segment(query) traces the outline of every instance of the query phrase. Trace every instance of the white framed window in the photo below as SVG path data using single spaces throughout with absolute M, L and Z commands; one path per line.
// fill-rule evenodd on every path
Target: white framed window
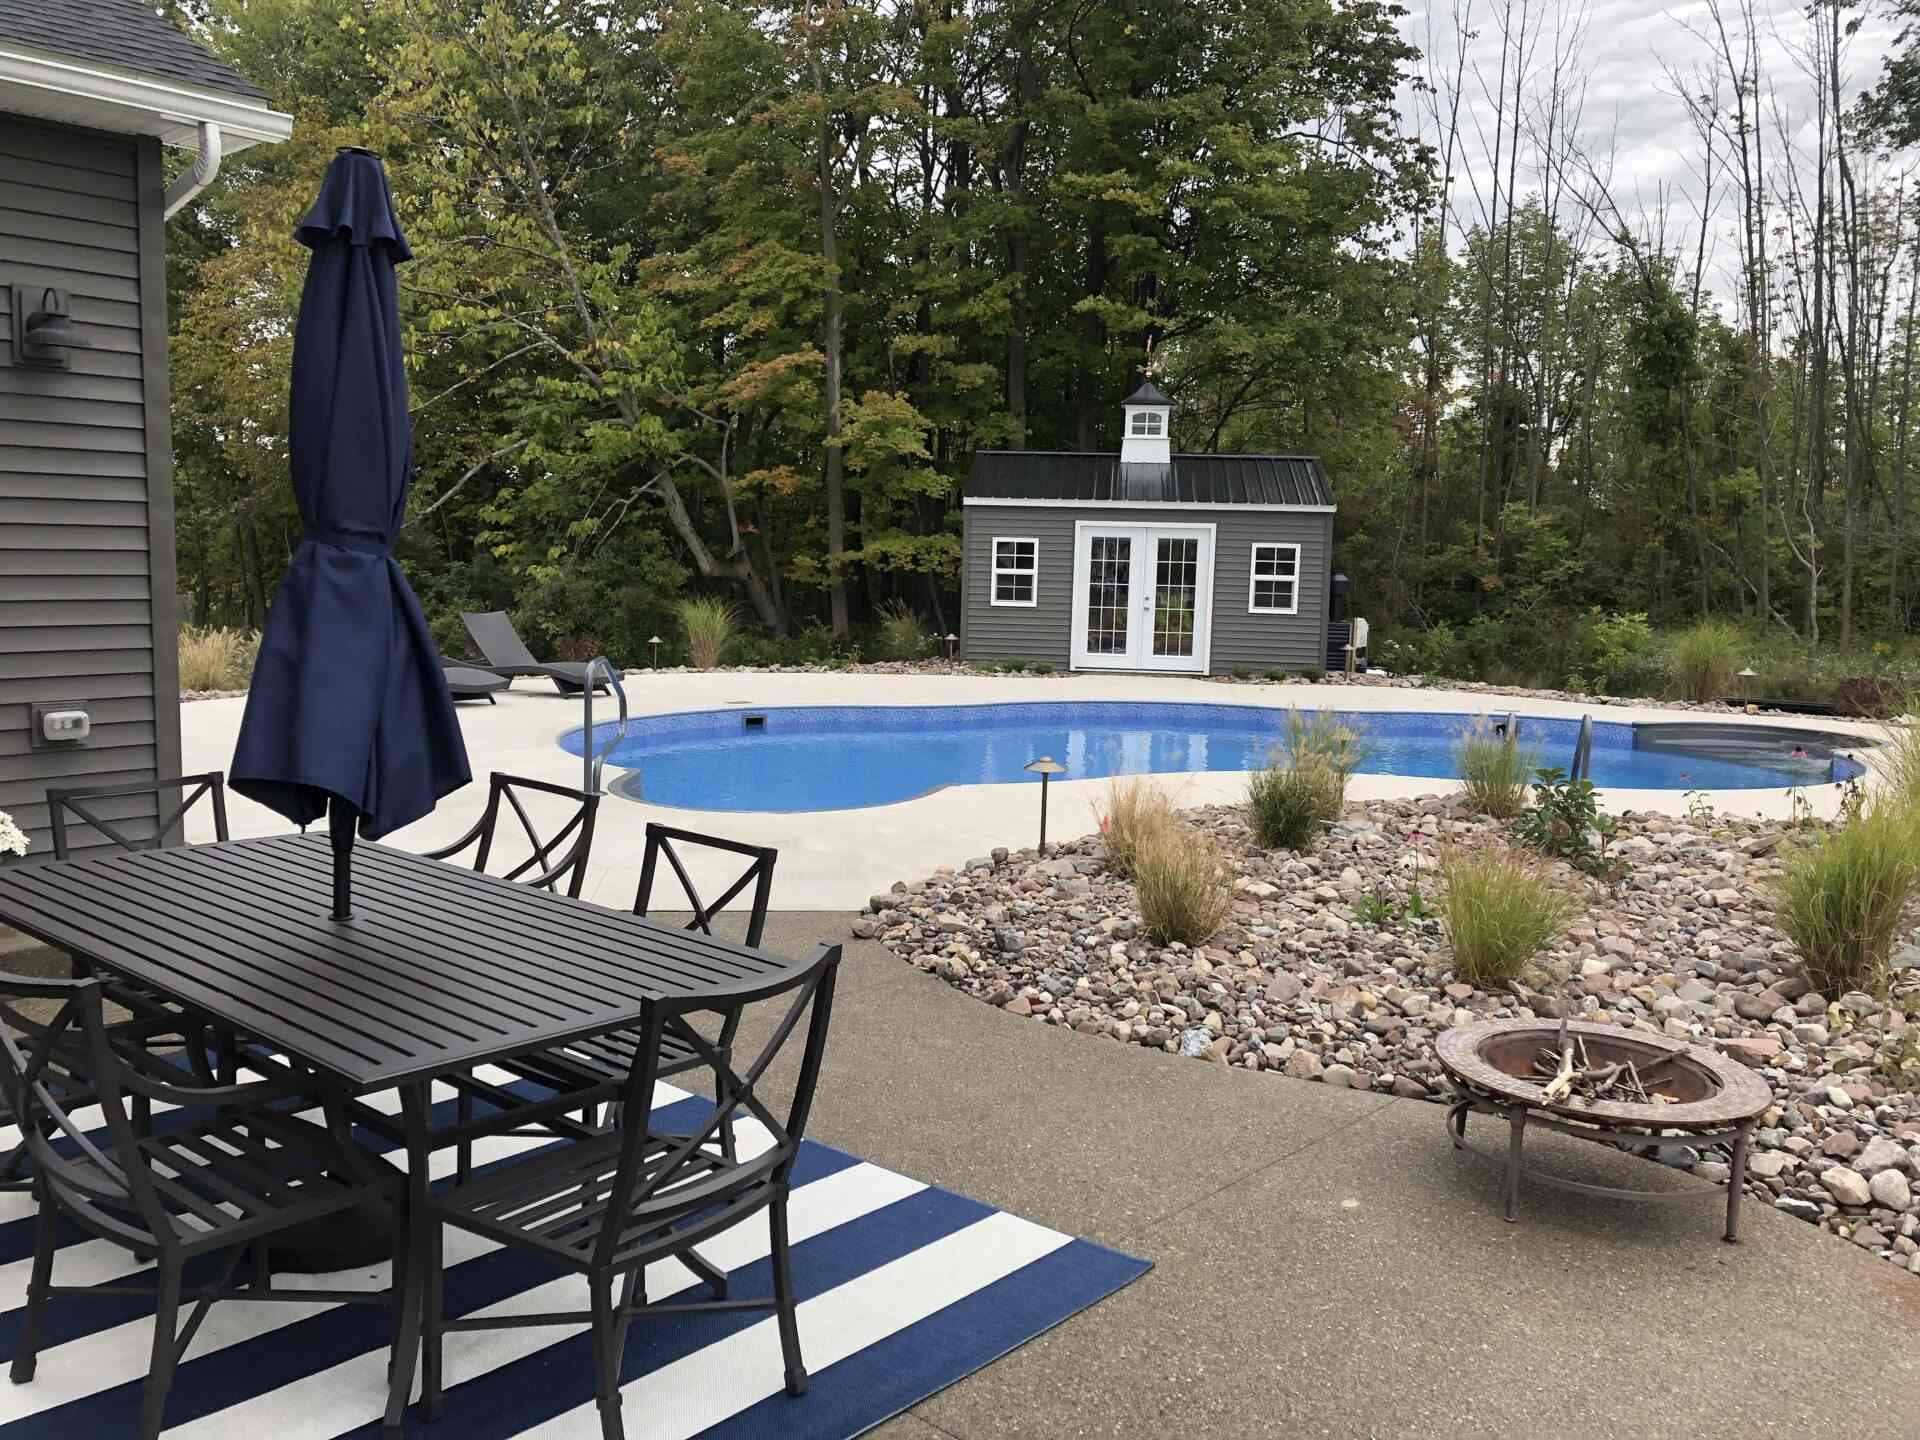
M 1249 609 L 1252 613 L 1281 614 L 1297 614 L 1300 549 L 1299 544 L 1261 542 L 1253 544 L 1251 553 Z
M 1162 434 L 1163 416 L 1159 410 L 1143 409 L 1134 412 L 1131 418 L 1130 434 L 1137 437 L 1158 437 Z
M 1037 605 L 1037 537 L 994 537 L 992 541 L 992 565 L 990 603 L 995 606 L 1033 607 Z

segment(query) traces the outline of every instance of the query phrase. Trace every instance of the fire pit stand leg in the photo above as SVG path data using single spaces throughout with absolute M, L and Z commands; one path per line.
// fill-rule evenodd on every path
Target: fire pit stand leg
M 1739 1126 L 1734 1140 L 1728 1184 L 1727 1220 L 1725 1241 L 1730 1244 L 1738 1244 L 1738 1217 L 1747 1171 L 1747 1154 L 1750 1134 L 1754 1122 L 1749 1121 Z
M 1510 1135 L 1508 1157 L 1507 1189 L 1505 1218 L 1508 1223 L 1517 1223 L 1520 1183 L 1522 1168 L 1522 1151 L 1528 1111 L 1524 1105 L 1509 1106 Z

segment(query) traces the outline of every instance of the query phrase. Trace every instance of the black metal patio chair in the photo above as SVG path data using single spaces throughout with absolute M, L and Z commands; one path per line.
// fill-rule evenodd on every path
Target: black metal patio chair
M 31 1151 L 39 1206 L 25 1312 L 10 1371 L 14 1384 L 33 1380 L 47 1301 L 57 1297 L 156 1296 L 155 1328 L 138 1436 L 158 1440 L 174 1371 L 215 1300 L 228 1297 L 313 1304 L 376 1303 L 394 1308 L 401 1355 L 419 1338 L 421 1272 L 408 1273 L 404 1224 L 397 1227 L 393 1286 L 376 1292 L 273 1288 L 270 1251 L 275 1236 L 383 1196 L 404 1215 L 405 1189 L 399 1174 L 352 1145 L 344 1115 L 328 1102 L 324 1128 L 293 1113 L 308 1105 L 305 1077 L 285 1069 L 263 1080 L 212 1088 L 190 1085 L 187 1073 L 143 1047 L 115 1044 L 104 1022 L 99 982 L 0 976 L 0 1073 Z M 60 1217 L 155 1264 L 148 1283 L 62 1286 L 52 1283 Z M 141 1133 L 127 1110 L 130 1099 L 183 1107 L 161 1133 Z M 99 1101 L 106 1134 L 98 1139 L 76 1122 L 70 1087 L 76 1084 Z M 225 1254 L 211 1285 L 188 1292 L 182 1272 L 195 1259 Z M 22 1010 L 29 1001 L 58 1002 L 52 1021 L 36 1024 Z M 231 1284 L 243 1258 L 251 1261 L 245 1287 Z M 410 1384 L 411 1365 L 393 1367 Z M 405 1395 L 389 1398 L 396 1417 Z M 194 1301 L 183 1328 L 179 1313 Z
M 644 1004 L 635 1061 L 620 1096 L 630 1123 L 592 1139 L 544 1148 L 432 1197 L 425 1301 L 422 1409 L 433 1420 L 444 1410 L 442 1351 L 447 1332 L 554 1324 L 591 1325 L 598 1410 L 603 1440 L 624 1440 L 620 1387 L 626 1338 L 631 1320 L 687 1311 L 770 1308 L 776 1312 L 788 1395 L 804 1394 L 808 1380 L 798 1339 L 787 1218 L 790 1175 L 802 1142 L 825 1050 L 841 948 L 822 944 L 808 963 L 771 984 L 744 987 L 725 995 Z M 587 1278 L 591 1308 L 582 1312 L 448 1318 L 444 1314 L 442 1251 L 447 1224 L 505 1246 L 530 1251 Z M 758 1006 L 785 1007 L 753 1062 L 740 1072 L 715 1048 L 704 1047 L 701 1058 L 725 1078 L 721 1098 L 702 1124 L 684 1135 L 657 1131 L 648 1120 L 668 1027 L 719 1003 L 735 1013 Z M 768 1214 L 773 1297 L 648 1303 L 644 1267 L 660 1259 L 689 1257 L 694 1245 L 732 1228 L 764 1209 Z M 767 1069 L 802 1027 L 806 1038 L 786 1117 L 776 1117 L 758 1093 Z M 768 1143 L 748 1158 L 722 1151 L 719 1132 L 740 1110 L 765 1129 Z
M 78 787 L 50 787 L 46 792 L 54 860 L 63 861 L 72 857 L 76 830 L 91 829 L 121 851 L 134 852 L 160 848 L 177 832 L 184 834 L 183 821 L 204 798 L 212 816 L 216 843 L 230 840 L 224 771 L 137 782 Z M 207 1050 L 191 1012 L 186 1007 L 147 988 L 111 974 L 98 974 L 104 999 L 129 1011 L 155 1041 L 164 1044 L 171 1038 L 151 1022 L 170 1019 L 179 1024 L 179 1039 L 203 1084 L 235 1082 L 239 1039 L 224 1027 L 211 1027 L 217 1068 L 208 1069 Z M 156 817 L 151 835 L 129 817 L 104 814 L 112 800 L 153 799 Z M 169 797 L 177 792 L 181 798 L 168 808 Z
M 547 677 L 562 694 L 577 694 L 586 687 L 589 666 L 586 662 L 540 662 L 530 652 L 505 612 L 462 612 L 463 625 L 484 659 L 487 669 L 510 680 L 520 676 Z M 610 687 L 606 680 L 595 680 L 594 689 L 605 692 Z
M 713 920 L 751 885 L 754 893 L 744 932 L 744 944 L 758 947 L 765 929 L 777 850 L 649 822 L 646 827 L 642 869 L 632 913 L 649 916 L 660 859 L 664 857 L 677 878 L 693 913 L 685 928 L 713 935 Z M 508 1060 L 502 1066 L 522 1078 L 562 1093 L 611 1098 L 633 1070 L 643 1038 L 637 1029 L 625 1029 Z M 730 1057 L 739 1022 L 738 1011 L 721 1012 L 717 1033 L 711 1040 L 696 1033 L 689 1022 L 675 1017 L 662 1032 L 659 1074 L 664 1078 L 707 1067 L 709 1046 L 724 1059 Z M 703 901 L 675 845 L 710 849 L 748 857 L 748 866 L 713 902 Z M 731 1156 L 735 1137 L 730 1119 L 723 1126 L 720 1139 Z M 510 1101 L 502 1110 L 502 1129 L 512 1114 Z
M 495 772 L 490 776 L 488 800 L 481 817 L 470 830 L 448 846 L 424 853 L 426 858 L 449 860 L 473 849 L 472 869 L 486 874 L 494 855 L 503 801 L 511 809 L 531 850 L 526 859 L 502 872 L 502 877 L 557 893 L 563 882 L 568 895 L 577 899 L 583 886 L 600 800 L 599 794 L 540 780 Z M 529 792 L 572 800 L 574 808 L 547 839 L 521 797 Z

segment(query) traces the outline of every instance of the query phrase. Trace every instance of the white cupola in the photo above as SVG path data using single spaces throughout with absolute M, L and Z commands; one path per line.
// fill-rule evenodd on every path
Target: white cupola
M 1145 463 L 1165 465 L 1170 463 L 1170 401 L 1149 377 L 1123 403 L 1123 426 L 1120 459 L 1122 464 Z

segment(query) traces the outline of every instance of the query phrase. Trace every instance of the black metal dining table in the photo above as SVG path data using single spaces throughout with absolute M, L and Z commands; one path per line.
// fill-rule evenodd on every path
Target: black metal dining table
M 430 1155 L 439 1146 L 428 1125 L 431 1081 L 491 1062 L 632 1026 L 649 999 L 723 997 L 805 963 L 374 844 L 359 850 L 353 920 L 331 920 L 331 856 L 324 836 L 294 835 L 107 855 L 0 870 L 0 920 L 80 960 L 148 987 L 312 1071 L 318 1082 L 349 1098 L 398 1089 L 408 1163 L 410 1254 L 422 1256 Z M 397 1434 L 418 1348 L 420 1286 L 409 1284 L 395 1363 L 406 1371 L 383 1428 Z

